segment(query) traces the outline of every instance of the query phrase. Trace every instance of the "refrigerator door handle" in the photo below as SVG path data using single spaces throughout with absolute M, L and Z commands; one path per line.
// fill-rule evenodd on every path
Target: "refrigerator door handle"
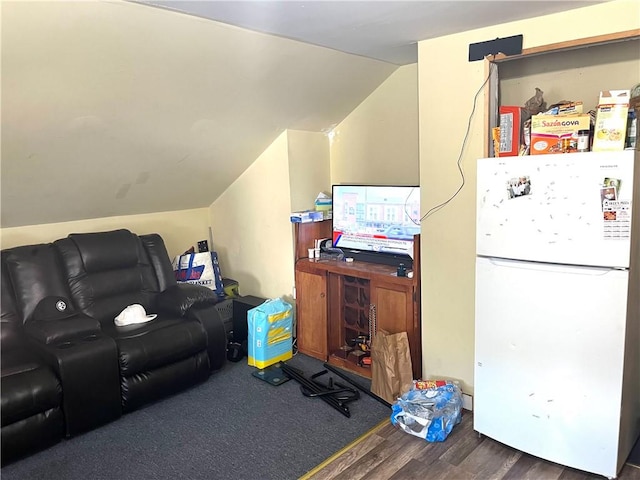
M 528 270 L 549 271 L 560 273 L 575 274 L 597 276 L 606 275 L 615 271 L 625 271 L 628 269 L 616 267 L 602 267 L 584 266 L 561 264 L 534 262 L 509 259 L 494 257 L 478 257 L 478 259 L 483 259 L 496 266 L 507 268 L 512 268 Z

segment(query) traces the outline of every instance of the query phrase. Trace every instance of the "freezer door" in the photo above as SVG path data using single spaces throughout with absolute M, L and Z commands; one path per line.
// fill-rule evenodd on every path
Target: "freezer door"
M 620 419 L 628 271 L 586 267 L 555 266 L 478 258 L 477 263 L 474 402 L 474 428 L 479 432 L 522 451 L 560 464 L 615 478 Z
M 620 151 L 480 159 L 477 166 L 477 255 L 566 264 L 599 266 L 628 267 L 633 173 L 633 151 Z

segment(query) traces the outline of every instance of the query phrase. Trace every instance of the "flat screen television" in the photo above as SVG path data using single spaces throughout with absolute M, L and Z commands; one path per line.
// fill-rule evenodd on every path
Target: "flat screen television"
M 333 247 L 341 249 L 347 257 L 352 257 L 356 260 L 393 265 L 405 264 L 408 268 L 412 267 L 414 235 L 420 233 L 420 190 L 418 186 L 378 185 L 341 185 L 332 185 L 333 217 L 332 221 L 333 235 Z

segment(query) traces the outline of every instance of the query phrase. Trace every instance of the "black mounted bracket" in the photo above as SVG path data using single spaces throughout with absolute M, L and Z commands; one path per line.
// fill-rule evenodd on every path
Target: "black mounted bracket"
M 490 55 L 494 55 L 501 53 L 508 56 L 511 55 L 518 55 L 522 53 L 523 35 L 518 35 L 481 42 L 475 43 L 469 45 L 469 62 L 481 60 Z
M 309 378 L 305 376 L 303 372 L 282 362 L 281 365 L 282 371 L 289 377 L 300 383 L 300 388 L 303 395 L 313 398 L 319 398 L 347 417 L 350 417 L 350 411 L 347 404 L 360 398 L 359 391 L 355 389 L 334 381 L 330 378 L 328 384 L 320 383 L 317 378 L 327 373 L 327 370 L 323 370 L 313 375 Z

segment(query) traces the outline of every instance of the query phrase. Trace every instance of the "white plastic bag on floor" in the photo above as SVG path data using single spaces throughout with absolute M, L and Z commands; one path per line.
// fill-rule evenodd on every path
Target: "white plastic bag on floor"
M 455 425 L 461 422 L 462 396 L 460 388 L 452 382 L 436 382 L 442 385 L 430 387 L 428 382 L 415 382 L 412 388 L 398 399 L 392 406 L 391 422 L 409 434 L 425 439 L 430 442 L 439 442 L 445 440 Z M 428 388 L 422 388 L 426 383 Z

